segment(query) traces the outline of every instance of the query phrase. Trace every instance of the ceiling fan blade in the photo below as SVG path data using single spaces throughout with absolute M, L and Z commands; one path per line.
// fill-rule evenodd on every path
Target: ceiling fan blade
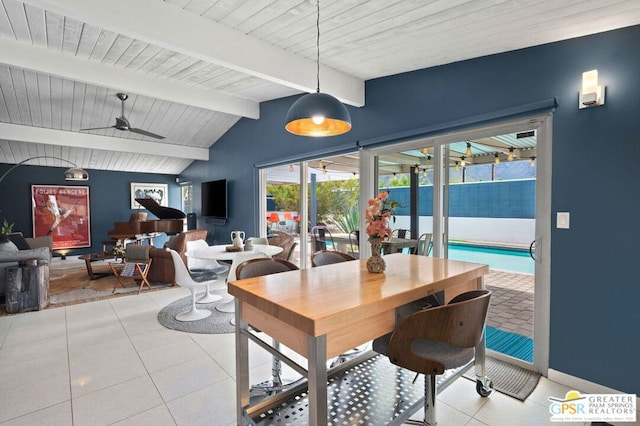
M 164 139 L 165 137 L 140 129 L 134 128 L 129 128 L 129 131 L 135 133 L 142 135 L 159 139 Z
M 98 130 L 102 130 L 107 129 L 116 128 L 116 126 L 108 126 L 108 127 L 90 128 L 78 129 L 81 131 Z

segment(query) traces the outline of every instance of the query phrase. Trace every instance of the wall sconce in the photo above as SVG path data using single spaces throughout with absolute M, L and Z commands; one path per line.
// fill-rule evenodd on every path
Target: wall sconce
M 597 106 L 604 105 L 605 101 L 605 87 L 598 85 L 598 70 L 592 70 L 583 73 L 581 90 L 579 96 L 579 109 Z

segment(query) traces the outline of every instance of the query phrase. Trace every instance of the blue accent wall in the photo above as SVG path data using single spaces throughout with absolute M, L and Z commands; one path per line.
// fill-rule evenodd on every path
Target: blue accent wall
M 15 223 L 14 231 L 20 231 L 26 236 L 32 236 L 31 185 L 35 184 L 50 185 L 89 186 L 91 225 L 91 248 L 69 250 L 69 255 L 76 255 L 102 251 L 102 240 L 108 240 L 107 233 L 113 230 L 115 221 L 128 221 L 131 214 L 135 211 L 130 208 L 130 182 L 159 183 L 167 183 L 169 190 L 169 207 L 181 209 L 181 193 L 179 185 L 175 181 L 175 176 L 153 174 L 114 172 L 88 169 L 89 180 L 85 182 L 68 182 L 64 180 L 64 168 L 59 168 L 22 165 L 12 171 L 0 184 L 0 221 L 6 218 L 11 223 Z M 0 164 L 0 175 L 14 165 Z M 149 213 L 149 219 L 156 219 L 153 215 Z M 160 245 L 160 239 L 155 244 Z
M 634 373 L 640 353 L 637 329 L 640 324 L 640 280 L 634 267 L 638 257 L 640 236 L 637 220 L 640 209 L 640 191 L 636 175 L 638 171 L 640 120 L 638 116 L 640 61 L 640 25 L 619 30 L 455 63 L 373 80 L 366 82 L 366 106 L 350 109 L 354 129 L 347 134 L 331 138 L 304 138 L 288 134 L 284 129 L 284 117 L 296 96 L 262 103 L 260 120 L 242 119 L 211 147 L 209 162 L 196 162 L 180 178 L 197 182 L 222 178 L 229 179 L 229 219 L 226 225 L 217 226 L 217 240 L 226 242 L 231 229 L 243 229 L 250 235 L 256 235 L 254 204 L 258 179 L 254 164 L 286 158 L 328 148 L 351 147 L 355 150 L 359 141 L 459 120 L 557 97 L 560 105 L 553 117 L 552 185 L 547 190 L 552 192 L 551 218 L 558 211 L 571 211 L 571 230 L 551 229 L 551 305 L 550 368 L 623 391 L 640 394 L 640 383 Z M 577 104 L 582 72 L 598 68 L 601 81 L 606 87 L 606 106 L 579 110 Z M 199 194 L 197 184 L 194 188 L 196 214 Z
M 516 218 L 531 219 L 535 218 L 535 180 L 514 180 L 512 181 L 503 181 L 451 184 L 449 194 L 449 216 L 454 217 L 510 218 Z M 391 199 L 400 203 L 401 207 L 395 210 L 396 215 L 410 215 L 410 189 L 406 187 L 391 187 L 389 188 L 380 188 L 387 190 Z M 419 191 L 418 216 L 433 216 L 433 186 L 420 186 Z

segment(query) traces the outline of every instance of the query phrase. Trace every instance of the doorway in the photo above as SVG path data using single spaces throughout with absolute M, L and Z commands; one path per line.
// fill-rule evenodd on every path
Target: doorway
M 404 215 L 398 223 L 410 225 L 412 234 L 432 233 L 433 246 L 431 256 L 489 264 L 491 272 L 485 279 L 485 285 L 495 292 L 487 324 L 487 345 L 492 356 L 523 367 L 546 374 L 548 364 L 549 284 L 550 186 L 551 114 L 434 137 L 424 138 L 362 151 L 362 160 L 376 166 L 372 168 L 371 178 L 377 175 L 376 185 L 371 192 L 392 187 L 391 193 L 409 203 Z M 397 179 L 401 172 L 414 179 Z M 529 247 L 535 251 L 536 261 L 530 256 Z

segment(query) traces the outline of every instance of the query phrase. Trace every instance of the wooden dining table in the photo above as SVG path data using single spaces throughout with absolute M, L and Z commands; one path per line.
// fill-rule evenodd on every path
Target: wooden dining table
M 308 413 L 310 425 L 327 425 L 327 360 L 351 349 L 392 331 L 395 326 L 397 308 L 438 292 L 444 292 L 445 302 L 466 291 L 485 288 L 483 277 L 488 271 L 487 265 L 398 253 L 385 256 L 386 268 L 385 273 L 368 273 L 365 259 L 229 282 L 228 290 L 236 299 L 236 342 L 237 424 L 250 424 L 254 407 L 249 404 L 249 364 L 248 357 L 249 339 L 266 348 L 264 342 L 251 333 L 249 325 L 261 330 L 308 360 L 307 369 L 303 370 L 298 366 L 297 371 L 306 376 L 308 389 Z M 484 339 L 476 348 L 476 375 L 484 377 Z

